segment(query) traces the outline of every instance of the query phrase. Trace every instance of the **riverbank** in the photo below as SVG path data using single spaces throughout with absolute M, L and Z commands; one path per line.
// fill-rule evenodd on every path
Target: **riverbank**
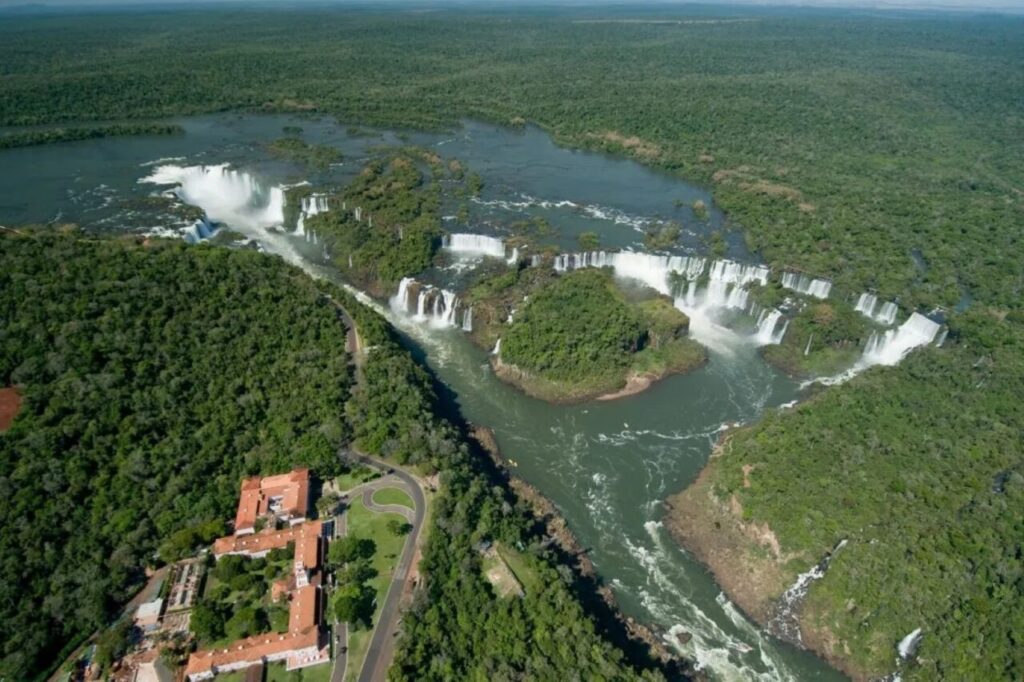
M 590 592 L 585 602 L 599 601 L 606 611 L 597 617 L 613 621 L 601 623 L 606 630 L 610 624 L 628 638 L 628 644 L 641 648 L 672 679 L 681 678 L 704 681 L 703 675 L 694 669 L 689 661 L 680 658 L 667 647 L 662 637 L 651 628 L 622 613 L 611 589 L 602 583 L 586 550 L 571 531 L 566 521 L 559 513 L 555 504 L 532 485 L 511 473 L 505 462 L 493 433 L 489 428 L 476 426 L 470 434 L 490 457 L 498 471 L 505 477 L 509 487 L 517 497 L 528 505 L 535 519 L 544 526 L 546 533 L 580 583 L 579 587 Z
M 867 672 L 857 669 L 839 647 L 839 641 L 826 624 L 827 614 L 809 614 L 801 601 L 787 619 L 798 627 L 797 638 L 777 627 L 780 598 L 799 576 L 794 566 L 817 560 L 800 554 L 783 551 L 775 534 L 768 524 L 745 521 L 743 506 L 735 494 L 724 500 L 716 494 L 715 483 L 719 462 L 728 454 L 729 442 L 727 437 L 715 447 L 707 464 L 693 484 L 665 501 L 668 512 L 662 523 L 673 539 L 707 567 L 727 597 L 746 615 L 770 633 L 818 655 L 836 669 L 859 681 L 873 678 Z M 742 467 L 744 487 L 749 487 L 756 468 L 746 464 Z

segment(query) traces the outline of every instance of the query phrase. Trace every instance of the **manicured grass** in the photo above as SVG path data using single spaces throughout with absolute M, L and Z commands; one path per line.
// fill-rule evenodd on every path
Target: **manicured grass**
M 286 670 L 284 662 L 267 665 L 265 678 L 266 682 L 327 682 L 331 679 L 332 663 L 325 663 L 290 672 Z M 215 680 L 220 681 L 222 677 L 218 676 Z
M 371 563 L 379 574 L 368 583 L 376 592 L 376 607 L 371 624 L 375 627 L 390 584 L 394 567 L 405 541 L 406 536 L 396 536 L 387 529 L 388 520 L 395 519 L 404 522 L 405 518 L 397 514 L 377 514 L 365 508 L 361 499 L 356 499 L 348 509 L 347 530 L 350 536 L 372 539 L 376 544 L 376 550 Z M 350 626 L 349 631 L 347 679 L 356 679 L 361 669 L 372 633 L 372 629 L 353 630 Z
M 355 467 L 349 472 L 342 474 L 335 478 L 334 482 L 338 490 L 343 492 L 351 489 L 367 481 L 379 476 L 379 472 L 367 467 Z
M 405 491 L 398 488 L 385 488 L 374 491 L 372 496 L 373 502 L 379 505 L 399 505 L 414 509 L 414 504 L 410 496 Z

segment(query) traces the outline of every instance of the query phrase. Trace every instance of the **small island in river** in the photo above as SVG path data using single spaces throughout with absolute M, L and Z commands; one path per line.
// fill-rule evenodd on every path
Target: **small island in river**
M 699 367 L 708 359 L 704 348 L 688 337 L 689 318 L 673 306 L 671 300 L 648 289 L 621 290 L 609 271 L 585 270 L 558 275 L 543 268 L 526 268 L 483 281 L 474 290 L 474 336 L 481 345 L 493 343 L 492 365 L 497 376 L 534 397 L 554 403 L 569 403 L 622 397 L 639 393 L 661 378 Z

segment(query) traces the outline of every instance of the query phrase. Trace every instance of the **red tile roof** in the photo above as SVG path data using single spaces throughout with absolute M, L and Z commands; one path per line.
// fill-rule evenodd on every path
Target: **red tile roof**
M 271 498 L 281 498 L 279 513 L 288 517 L 305 518 L 309 509 L 310 473 L 308 467 L 294 470 L 286 474 L 263 477 L 250 477 L 243 480 L 238 508 L 235 520 L 235 532 L 254 530 L 256 518 L 269 513 Z

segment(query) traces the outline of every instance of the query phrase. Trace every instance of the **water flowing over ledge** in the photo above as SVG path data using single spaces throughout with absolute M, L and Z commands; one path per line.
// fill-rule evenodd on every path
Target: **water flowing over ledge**
M 829 296 L 832 285 L 830 281 L 822 279 L 817 279 L 804 274 L 788 272 L 783 272 L 781 279 L 782 286 L 801 294 L 821 299 L 825 299 Z
M 883 302 L 878 300 L 877 296 L 869 293 L 861 293 L 855 306 L 855 310 L 861 313 L 870 319 L 886 326 L 894 325 L 898 309 L 894 302 Z
M 428 323 L 437 328 L 460 328 L 464 331 L 472 332 L 472 308 L 464 305 L 454 292 L 420 283 L 409 277 L 401 279 L 396 295 L 390 299 L 390 306 L 393 311 L 407 316 L 412 316 L 415 320 Z
M 503 241 L 495 237 L 475 234 L 459 233 L 454 233 L 444 237 L 442 241 L 442 248 L 457 254 L 482 255 L 505 259 L 505 246 Z

